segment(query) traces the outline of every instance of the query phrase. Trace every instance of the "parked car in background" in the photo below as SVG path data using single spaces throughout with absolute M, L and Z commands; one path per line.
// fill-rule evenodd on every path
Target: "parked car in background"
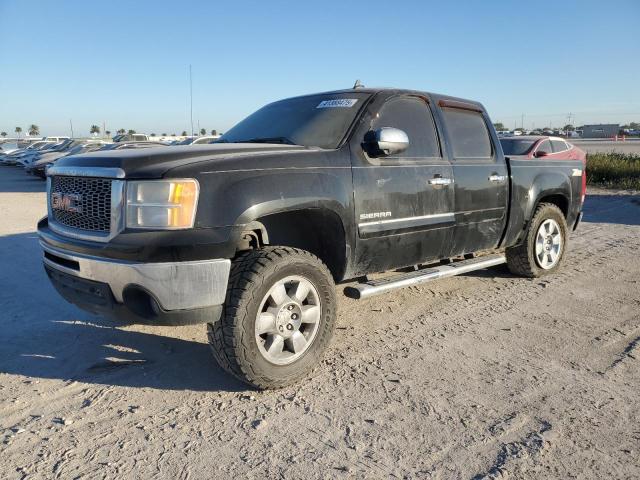
M 39 145 L 34 144 L 24 148 L 19 149 L 11 153 L 0 159 L 0 162 L 5 165 L 17 165 L 22 157 L 31 155 L 35 152 L 42 152 L 48 150 L 57 144 L 54 142 L 43 141 L 45 142 L 35 142 Z
M 70 139 L 70 137 L 66 136 L 49 136 L 44 138 L 45 141 L 59 142 Z
M 104 142 L 87 142 L 74 145 L 66 150 L 57 151 L 42 154 L 39 159 L 36 160 L 30 164 L 25 166 L 25 172 L 46 179 L 46 169 L 51 165 L 61 158 L 82 153 L 88 153 L 102 148 L 107 144 Z
M 169 146 L 170 144 L 162 142 L 144 141 L 129 141 L 125 142 L 121 142 L 108 144 L 103 146 L 100 150 L 103 151 L 111 150 L 132 149 L 142 148 L 161 147 Z
M 221 137 L 219 136 L 203 136 L 195 139 L 192 143 L 192 145 L 208 144 L 213 142 L 219 139 Z
M 8 142 L 0 144 L 0 158 L 1 158 L 21 148 L 18 144 L 17 142 Z
M 189 137 L 183 140 L 178 142 L 172 143 L 172 145 L 195 145 L 208 144 L 218 140 L 221 136 L 203 136 L 199 137 Z
M 176 145 L 174 146 L 181 145 L 189 145 L 193 143 L 196 138 L 197 137 L 187 137 L 182 140 L 178 141 L 171 142 L 171 145 Z
M 149 136 L 145 134 L 120 134 L 113 137 L 112 139 L 114 143 L 124 142 L 137 141 L 149 141 Z
M 2 145 L 0 152 L 0 163 L 2 163 L 2 160 L 9 155 L 14 154 L 16 155 L 26 150 L 32 150 L 43 146 L 51 142 L 43 141 L 43 140 L 32 143 L 27 146 L 20 147 L 19 143 L 14 143 Z
M 544 157 L 550 159 L 566 159 L 586 161 L 586 153 L 582 150 L 574 145 L 559 137 L 531 135 L 507 138 L 501 138 L 500 141 L 505 156 L 511 157 L 528 158 L 532 159 Z
M 45 151 L 37 151 L 29 152 L 17 159 L 17 163 L 25 167 L 40 159 L 43 154 L 48 153 L 54 153 L 65 152 L 74 146 L 80 143 L 79 141 L 71 139 L 66 139 L 54 144 L 49 148 Z

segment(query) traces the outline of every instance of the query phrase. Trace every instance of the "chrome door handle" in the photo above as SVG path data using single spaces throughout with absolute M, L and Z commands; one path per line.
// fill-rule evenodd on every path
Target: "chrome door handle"
M 492 182 L 497 182 L 495 183 L 503 182 L 506 180 L 506 176 L 505 175 L 501 175 L 493 174 L 488 177 L 488 180 Z
M 429 180 L 428 181 L 429 184 L 434 186 L 438 186 L 449 185 L 453 182 L 453 180 L 449 178 L 436 177 Z

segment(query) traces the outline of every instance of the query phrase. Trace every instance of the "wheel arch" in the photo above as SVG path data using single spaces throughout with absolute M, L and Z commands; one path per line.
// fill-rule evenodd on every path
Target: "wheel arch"
M 316 200 L 312 202 L 304 202 L 286 206 L 287 208 L 268 208 L 264 205 L 251 208 L 254 219 L 245 223 L 239 234 L 236 250 L 240 251 L 253 248 L 259 248 L 267 245 L 293 247 L 308 251 L 322 260 L 329 269 L 336 282 L 344 279 L 348 264 L 351 249 L 341 210 L 335 206 L 333 201 L 325 202 Z M 279 207 L 285 207 L 282 203 Z
M 563 172 L 543 172 L 536 176 L 532 183 L 528 193 L 528 200 L 525 215 L 528 224 L 532 219 L 539 204 L 544 203 L 551 203 L 557 206 L 563 213 L 566 219 L 568 215 L 571 202 L 571 185 L 570 178 Z

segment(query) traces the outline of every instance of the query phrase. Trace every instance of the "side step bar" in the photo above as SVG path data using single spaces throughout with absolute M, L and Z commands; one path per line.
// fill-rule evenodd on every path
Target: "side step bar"
M 502 254 L 494 254 L 460 261 L 448 264 L 384 278 L 377 280 L 370 281 L 353 286 L 346 287 L 344 291 L 345 295 L 351 298 L 358 299 L 362 299 L 381 294 L 404 287 L 418 285 L 439 279 L 458 275 L 506 263 L 506 257 Z

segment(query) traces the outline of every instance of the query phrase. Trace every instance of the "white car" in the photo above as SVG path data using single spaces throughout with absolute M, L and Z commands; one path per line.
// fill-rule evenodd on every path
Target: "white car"
M 66 136 L 49 136 L 51 137 L 47 137 L 43 140 L 47 141 L 54 142 L 59 142 L 70 139 L 70 137 Z
M 0 163 L 7 165 L 13 165 L 17 164 L 22 157 L 26 156 L 28 157 L 34 154 L 38 154 L 47 149 L 55 145 L 55 142 L 45 141 L 38 141 L 33 143 L 27 147 L 13 150 L 11 153 L 0 155 Z
M 191 145 L 202 144 L 208 144 L 220 138 L 220 136 L 202 136 L 202 137 L 195 138 L 191 144 Z

